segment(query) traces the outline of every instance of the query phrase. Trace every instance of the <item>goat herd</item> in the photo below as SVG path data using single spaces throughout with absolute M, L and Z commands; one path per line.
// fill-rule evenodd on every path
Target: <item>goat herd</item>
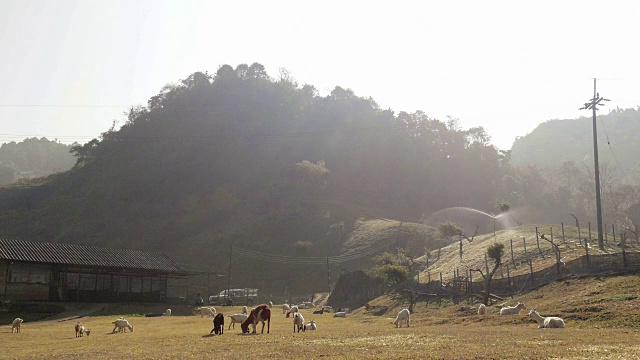
M 252 333 L 256 334 L 257 323 L 262 323 L 261 333 L 264 333 L 265 321 L 267 325 L 267 334 L 270 330 L 271 310 L 273 305 L 270 301 L 269 304 L 262 304 L 248 311 L 247 306 L 243 307 L 242 312 L 228 316 L 230 320 L 228 330 L 235 327 L 236 322 L 241 325 L 242 333 L 249 333 L 249 326 L 252 325 Z M 306 323 L 304 318 L 298 309 L 315 306 L 312 304 L 291 305 L 285 304 L 281 308 L 288 319 L 293 313 L 293 333 L 308 330 L 317 330 L 317 325 L 313 319 Z M 194 315 L 213 317 L 214 327 L 209 334 L 220 335 L 224 333 L 225 318 L 222 313 L 218 313 L 214 307 L 198 307 L 193 310 Z M 540 328 L 564 328 L 565 324 L 563 319 L 559 317 L 542 317 L 533 307 L 527 315 L 537 321 Z M 123 316 L 112 322 L 114 326 L 112 333 L 125 332 L 127 328 L 133 333 L 133 326 Z M 393 323 L 397 327 L 402 327 L 404 322 L 408 328 L 410 323 L 410 309 L 403 309 L 397 315 Z M 516 315 L 527 309 L 523 303 L 518 302 L 516 306 L 500 308 L 499 315 Z M 85 327 L 78 321 L 75 325 L 76 337 L 89 336 L 92 330 Z M 12 333 L 19 333 L 24 319 L 16 318 L 12 323 Z M 339 309 L 334 313 L 334 317 L 346 318 L 346 309 Z M 477 311 L 478 315 L 487 315 L 487 309 L 484 304 L 480 304 Z M 328 306 L 323 306 L 320 310 L 314 311 L 313 314 L 322 314 L 333 309 Z M 157 314 L 159 316 L 171 316 L 171 310 L 167 309 L 165 313 Z

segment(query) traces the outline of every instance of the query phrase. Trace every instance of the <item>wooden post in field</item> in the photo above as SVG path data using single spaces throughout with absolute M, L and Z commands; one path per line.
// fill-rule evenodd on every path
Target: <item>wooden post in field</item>
M 442 273 L 442 272 L 439 273 L 440 277 L 440 282 L 441 288 L 443 284 Z
M 525 237 L 521 238 L 523 239 L 524 252 L 525 256 L 526 257 L 528 258 L 527 254 L 526 239 Z
M 545 258 L 542 252 L 540 247 L 539 236 L 538 227 L 536 227 L 536 236 L 537 248 L 541 257 L 544 259 Z
M 590 267 L 590 262 L 588 246 L 588 241 L 585 237 L 584 241 L 584 245 L 586 256 L 587 264 L 587 268 L 589 271 Z
M 616 225 L 612 224 L 612 229 L 613 239 L 614 245 L 616 242 L 616 237 L 615 226 Z
M 500 265 L 501 277 L 502 278 L 504 278 L 503 267 L 504 266 Z
M 562 233 L 562 239 L 563 243 L 566 243 L 565 236 L 564 225 L 562 221 L 561 225 Z
M 430 271 L 429 270 L 427 276 L 428 274 L 428 283 L 431 283 Z
M 531 277 L 533 280 L 533 271 L 532 262 L 531 258 L 528 259 L 530 270 Z
M 515 268 L 514 252 L 513 251 L 513 239 L 510 239 L 510 245 L 511 253 L 512 265 L 513 263 Z
M 507 264 L 506 267 L 507 271 L 507 275 L 509 287 L 511 290 L 511 282 L 510 275 L 509 264 Z
M 588 224 L 588 230 L 589 238 L 588 236 L 589 242 L 592 238 L 591 231 L 591 225 L 589 221 Z
M 440 259 L 441 248 L 438 248 L 437 261 Z
M 553 244 L 553 229 L 554 228 L 550 227 L 550 239 Z

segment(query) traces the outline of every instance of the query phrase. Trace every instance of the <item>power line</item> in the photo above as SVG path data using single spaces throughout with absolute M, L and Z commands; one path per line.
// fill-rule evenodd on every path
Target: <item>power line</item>
M 627 184 L 631 185 L 632 184 L 628 177 L 627 176 L 626 172 L 624 169 L 621 165 L 615 153 L 612 148 L 610 139 L 609 138 L 604 122 L 600 116 L 600 121 L 603 128 L 605 132 L 605 134 L 607 141 L 608 146 L 613 157 L 621 171 L 624 177 L 627 182 Z M 632 192 L 633 195 L 636 199 L 636 201 L 640 201 L 637 194 L 633 191 Z

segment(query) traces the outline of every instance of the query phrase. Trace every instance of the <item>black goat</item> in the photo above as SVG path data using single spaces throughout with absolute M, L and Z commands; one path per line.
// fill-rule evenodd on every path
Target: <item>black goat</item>
M 222 313 L 218 313 L 214 318 L 213 321 L 214 327 L 209 334 L 213 333 L 216 335 L 223 335 L 224 323 L 224 316 Z

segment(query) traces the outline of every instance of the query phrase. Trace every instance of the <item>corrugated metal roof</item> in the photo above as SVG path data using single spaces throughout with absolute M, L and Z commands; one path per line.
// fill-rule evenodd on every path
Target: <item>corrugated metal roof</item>
M 124 249 L 106 248 L 91 246 L 75 245 L 59 243 L 52 243 L 5 239 L 0 239 L 0 259 L 31 262 L 102 267 L 111 267 L 170 272 L 183 272 L 183 270 L 164 254 L 144 251 Z

